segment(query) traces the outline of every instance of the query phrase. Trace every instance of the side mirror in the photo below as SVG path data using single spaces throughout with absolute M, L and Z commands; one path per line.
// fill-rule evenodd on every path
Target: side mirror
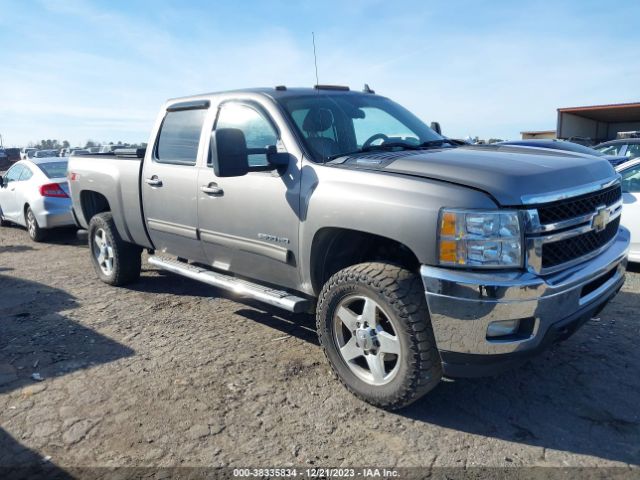
M 4 177 L 2 176 L 0 176 L 0 187 L 3 187 L 4 185 Z
M 441 135 L 442 133 L 441 127 L 439 123 L 440 122 L 431 122 L 431 126 L 430 124 L 431 129 L 435 131 L 437 134 Z
M 227 128 L 216 129 L 212 134 L 210 146 L 214 172 L 217 177 L 236 177 L 246 175 L 249 171 L 249 166 L 247 146 L 244 134 L 241 129 Z
M 270 145 L 266 147 L 266 153 L 267 161 L 272 165 L 278 167 L 284 167 L 289 165 L 290 158 L 290 154 L 286 152 L 278 152 L 276 145 Z

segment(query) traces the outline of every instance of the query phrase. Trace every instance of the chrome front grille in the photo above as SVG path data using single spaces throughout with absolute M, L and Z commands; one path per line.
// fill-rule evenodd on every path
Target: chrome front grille
M 564 192 L 561 199 L 538 205 L 531 205 L 526 211 L 527 225 L 526 229 L 527 263 L 529 269 L 539 273 L 551 273 L 581 262 L 598 255 L 611 244 L 618 231 L 622 206 L 622 196 L 620 183 L 617 179 L 602 185 L 598 190 L 573 196 Z

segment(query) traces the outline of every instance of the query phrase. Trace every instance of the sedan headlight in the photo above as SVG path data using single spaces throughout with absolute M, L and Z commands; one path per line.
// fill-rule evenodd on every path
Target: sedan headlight
M 441 265 L 467 267 L 520 267 L 522 263 L 522 247 L 520 217 L 518 211 L 488 211 L 453 209 L 441 209 L 438 234 L 439 246 L 439 261 Z

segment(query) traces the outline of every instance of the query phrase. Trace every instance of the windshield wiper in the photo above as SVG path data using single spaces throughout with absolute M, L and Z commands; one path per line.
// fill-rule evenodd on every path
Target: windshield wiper
M 391 149 L 396 149 L 415 150 L 423 148 L 421 145 L 414 145 L 401 142 L 392 142 L 379 145 L 372 145 L 350 152 L 341 153 L 332 155 L 326 157 L 327 160 L 332 160 L 341 157 L 345 156 L 349 156 L 374 151 L 383 151 Z
M 451 143 L 446 139 L 434 140 L 426 141 L 416 145 L 402 142 L 389 142 L 378 145 L 372 145 L 350 152 L 335 154 L 325 158 L 329 161 L 337 158 L 375 151 L 383 151 L 392 149 L 409 150 L 419 150 L 434 147 L 439 147 L 446 143 Z

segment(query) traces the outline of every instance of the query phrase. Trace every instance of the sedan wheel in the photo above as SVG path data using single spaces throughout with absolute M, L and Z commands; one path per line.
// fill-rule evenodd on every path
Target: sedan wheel
M 26 209 L 25 219 L 28 232 L 31 239 L 36 242 L 39 242 L 45 239 L 46 231 L 39 226 L 36 218 L 30 206 Z

